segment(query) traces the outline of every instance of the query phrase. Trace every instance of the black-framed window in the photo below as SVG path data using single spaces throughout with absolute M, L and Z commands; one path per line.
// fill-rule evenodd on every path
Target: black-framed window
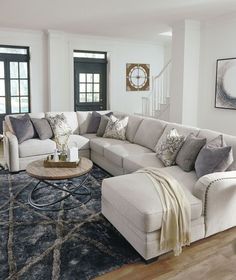
M 13 46 L 4 45 L 0 45 L 0 115 L 11 114 L 26 113 L 30 112 L 30 67 L 29 63 L 30 59 L 29 51 L 29 47 Z

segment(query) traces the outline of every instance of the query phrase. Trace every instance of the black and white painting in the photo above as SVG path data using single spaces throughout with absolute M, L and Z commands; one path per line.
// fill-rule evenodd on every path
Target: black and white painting
M 236 58 L 228 58 L 226 59 L 219 59 L 217 60 L 216 69 L 216 79 L 215 100 L 215 107 L 217 108 L 230 109 L 236 109 Z

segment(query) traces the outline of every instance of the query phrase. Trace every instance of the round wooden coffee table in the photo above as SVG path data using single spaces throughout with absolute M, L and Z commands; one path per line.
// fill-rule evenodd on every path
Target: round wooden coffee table
M 60 202 L 72 196 L 79 202 L 75 206 L 64 209 L 64 210 L 68 210 L 77 207 L 81 205 L 81 201 L 80 200 L 81 196 L 86 198 L 82 203 L 84 204 L 88 202 L 91 198 L 91 191 L 84 185 L 88 178 L 90 170 L 92 169 L 93 165 L 92 161 L 86 158 L 81 157 L 78 167 L 74 168 L 46 168 L 43 164 L 43 160 L 40 160 L 32 162 L 27 166 L 26 171 L 31 177 L 38 179 L 38 182 L 30 192 L 28 197 L 28 201 L 30 205 L 37 209 L 42 210 L 50 210 L 57 211 L 61 209 L 60 206 L 55 208 L 55 205 L 60 205 Z M 35 193 L 44 188 L 50 188 L 50 187 L 61 191 L 66 194 L 50 202 L 46 203 L 37 203 L 34 199 Z M 85 175 L 80 184 L 76 186 L 70 179 L 78 177 Z

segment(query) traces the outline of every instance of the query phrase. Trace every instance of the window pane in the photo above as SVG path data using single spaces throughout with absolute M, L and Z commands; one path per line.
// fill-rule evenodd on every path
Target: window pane
M 100 84 L 94 84 L 94 92 L 99 92 L 99 90 Z
M 94 102 L 99 102 L 99 94 L 94 94 Z
M 19 113 L 19 98 L 17 97 L 11 97 L 11 113 Z
M 0 47 L 0 53 L 13 54 L 27 54 L 27 49 L 23 48 L 14 48 L 4 47 Z
M 29 108 L 28 103 L 28 97 L 21 97 L 21 113 L 27 113 L 28 111 L 28 106 Z
M 86 95 L 84 94 L 80 94 L 80 102 L 86 102 Z
M 2 61 L 0 61 L 0 78 L 4 78 L 4 62 Z
M 105 53 L 94 53 L 78 52 L 74 52 L 73 55 L 74 57 L 83 58 L 90 58 L 101 59 L 105 59 Z
M 92 84 L 87 84 L 87 92 L 92 92 Z
M 28 95 L 28 80 L 20 80 L 20 93 L 21 97 L 23 95 Z
M 20 62 L 20 78 L 28 78 L 28 74 L 27 63 L 25 62 Z
M 11 96 L 16 96 L 17 95 L 18 97 L 19 93 L 19 84 L 18 80 L 11 80 Z
M 0 97 L 0 114 L 2 114 L 6 113 L 6 112 L 5 97 Z
M 100 74 L 94 74 L 94 83 L 99 83 L 100 81 Z
M 80 84 L 80 92 L 86 92 L 85 88 L 85 84 Z
M 92 83 L 93 81 L 93 74 L 87 74 L 87 83 Z
M 18 62 L 10 62 L 10 77 L 13 78 L 18 78 Z
M 0 96 L 5 96 L 5 80 L 0 80 Z
M 93 102 L 92 94 L 87 94 L 87 102 Z
M 81 73 L 79 76 L 80 83 L 81 82 L 86 82 L 86 78 L 85 80 L 86 74 Z

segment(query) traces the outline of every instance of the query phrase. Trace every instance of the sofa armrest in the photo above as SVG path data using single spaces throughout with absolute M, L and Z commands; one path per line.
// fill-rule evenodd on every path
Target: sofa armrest
M 8 166 L 10 172 L 15 172 L 19 171 L 19 153 L 18 140 L 16 136 L 9 131 L 8 131 L 4 133 L 4 156 Z
M 203 214 L 205 218 L 206 236 L 208 236 L 227 229 L 231 227 L 236 226 L 236 215 L 233 214 L 236 213 L 236 171 L 229 171 L 227 172 L 219 172 L 206 175 L 200 178 L 197 182 L 194 187 L 193 194 L 198 198 L 202 200 L 203 204 Z

